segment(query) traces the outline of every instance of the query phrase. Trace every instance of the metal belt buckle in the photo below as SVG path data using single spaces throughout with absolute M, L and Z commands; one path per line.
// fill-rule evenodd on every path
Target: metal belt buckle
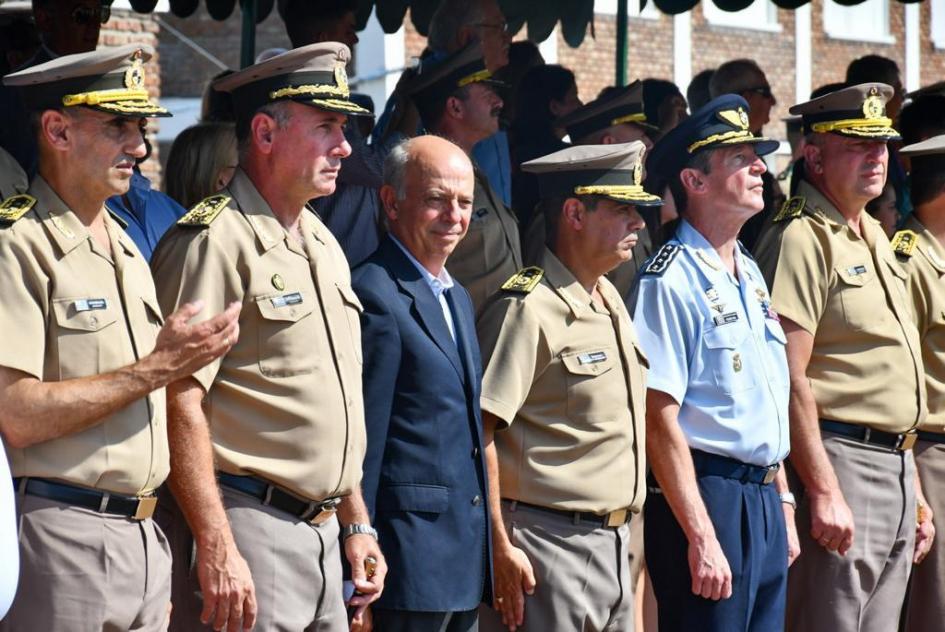
M 776 464 L 769 467 L 766 472 L 763 480 L 763 484 L 767 485 L 774 481 L 776 477 L 779 470 L 779 465 Z
M 139 520 L 139 521 L 151 518 L 153 516 L 157 503 L 157 496 L 147 496 L 138 498 L 138 503 L 136 511 L 133 517 L 134 520 Z
M 901 451 L 906 451 L 912 449 L 917 439 L 917 432 L 913 431 L 900 435 L 900 439 L 896 448 Z
M 608 527 L 619 527 L 626 523 L 626 520 L 628 509 L 621 509 L 610 512 L 606 517 L 605 526 Z
M 312 514 L 312 517 L 307 519 L 310 524 L 321 525 L 330 519 L 337 511 L 337 507 L 341 500 L 336 498 L 320 502 L 314 502 L 310 504 L 310 507 L 306 514 Z

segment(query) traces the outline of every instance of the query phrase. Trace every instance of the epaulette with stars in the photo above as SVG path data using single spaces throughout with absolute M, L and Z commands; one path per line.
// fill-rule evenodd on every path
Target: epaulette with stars
M 196 205 L 177 221 L 177 226 L 207 228 L 232 199 L 230 196 L 219 194 L 207 197 Z
M 896 255 L 901 257 L 908 258 L 913 255 L 917 244 L 917 239 L 918 235 L 914 231 L 905 229 L 896 232 L 891 241 L 892 248 Z
M 675 244 L 669 243 L 662 246 L 648 261 L 642 271 L 643 274 L 662 275 L 683 248 L 680 244 Z
M 544 274 L 543 268 L 535 266 L 529 266 L 521 270 L 507 280 L 500 288 L 504 291 L 527 294 L 534 290 L 540 282 Z
M 38 199 L 27 194 L 19 194 L 6 198 L 0 205 L 0 225 L 5 226 L 11 225 L 21 218 L 34 207 Z

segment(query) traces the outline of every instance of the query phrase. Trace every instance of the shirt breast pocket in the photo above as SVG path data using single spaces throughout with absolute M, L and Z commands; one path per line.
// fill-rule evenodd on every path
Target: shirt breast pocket
M 311 329 L 307 325 L 313 311 L 314 303 L 312 296 L 304 292 L 291 292 L 264 295 L 253 299 L 258 307 L 260 318 L 258 326 L 258 360 L 260 372 L 267 377 L 286 377 L 313 372 L 315 359 L 311 343 Z
M 889 324 L 886 296 L 872 267 L 861 264 L 845 264 L 836 267 L 841 307 L 843 311 L 843 322 L 854 331 L 865 331 L 881 329 Z
M 607 394 L 612 387 L 621 387 L 622 372 L 614 369 L 619 361 L 616 350 L 612 348 L 581 350 L 561 354 L 561 360 L 565 368 L 567 396 L 567 415 L 576 420 L 591 420 L 609 415 L 613 408 L 608 404 L 612 398 Z
M 703 334 L 703 342 L 705 349 L 704 359 L 706 370 L 710 372 L 715 385 L 726 394 L 730 395 L 748 390 L 755 386 L 755 372 L 749 364 L 749 357 L 743 351 L 748 345 L 749 329 L 730 324 L 714 327 Z
M 116 339 L 117 333 L 114 324 L 120 316 L 120 310 L 112 300 L 101 298 L 94 299 L 82 298 L 53 299 L 52 307 L 57 326 L 55 333 L 58 355 L 59 379 L 67 379 L 92 375 L 108 369 L 113 362 L 112 356 L 118 354 L 119 344 Z

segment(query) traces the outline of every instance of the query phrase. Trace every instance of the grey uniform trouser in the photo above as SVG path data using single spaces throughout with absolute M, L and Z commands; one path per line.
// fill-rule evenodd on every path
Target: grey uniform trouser
M 612 528 L 597 527 L 585 522 L 577 523 L 564 515 L 556 515 L 519 505 L 512 511 L 508 502 L 503 500 L 502 514 L 512 544 L 526 552 L 535 573 L 536 585 L 534 595 L 525 597 L 524 625 L 517 629 L 526 632 L 632 632 L 634 628 L 634 599 L 629 560 L 630 530 L 628 525 Z M 501 624 L 501 616 L 488 606 L 480 607 L 480 629 L 484 632 L 500 632 L 507 629 Z
M 922 481 L 924 494 L 933 513 L 933 522 L 938 528 L 929 553 L 922 563 L 913 567 L 905 613 L 906 623 L 905 632 L 940 632 L 945 626 L 945 542 L 945 529 L 941 525 L 945 524 L 945 444 L 919 440 L 913 448 L 919 475 Z
M 823 443 L 847 503 L 854 515 L 854 545 L 844 556 L 828 551 L 811 538 L 810 504 L 806 495 L 800 495 L 796 516 L 796 524 L 802 553 L 788 571 L 787 632 L 893 632 L 897 629 L 910 571 L 914 546 L 916 517 L 915 484 L 915 464 L 907 453 L 864 443 L 824 431 Z

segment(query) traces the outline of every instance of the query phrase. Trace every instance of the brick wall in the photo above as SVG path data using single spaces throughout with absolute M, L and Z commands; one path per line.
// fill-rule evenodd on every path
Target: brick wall
M 201 2 L 197 12 L 186 18 L 179 18 L 171 14 L 160 14 L 160 19 L 193 40 L 228 67 L 235 70 L 240 67 L 241 25 L 241 12 L 237 6 L 229 17 L 223 21 L 214 20 L 207 12 L 205 4 Z M 179 38 L 166 29 L 162 29 L 159 36 L 159 49 L 163 58 L 165 96 L 190 97 L 201 96 L 210 79 L 222 70 L 217 65 L 190 47 L 183 44 Z M 290 43 L 285 33 L 284 23 L 274 8 L 264 21 L 256 26 L 256 54 L 273 47 L 290 48 Z
M 147 44 L 156 50 L 156 55 L 145 65 L 146 86 L 152 97 L 160 99 L 162 92 L 161 67 L 163 63 L 158 48 L 158 25 L 152 15 L 142 15 L 126 10 L 114 10 L 110 20 L 102 26 L 98 46 L 103 47 L 110 47 L 133 43 Z M 151 119 L 148 124 L 149 136 L 153 148 L 151 158 L 142 165 L 142 172 L 151 179 L 154 188 L 160 188 L 161 169 L 159 159 L 158 145 L 154 137 L 161 119 Z
M 945 49 L 936 48 L 931 36 L 931 2 L 921 2 L 920 7 L 920 26 L 921 30 L 920 49 L 921 60 L 920 79 L 921 86 L 945 80 Z M 938 46 L 945 46 L 945 42 L 939 41 Z

